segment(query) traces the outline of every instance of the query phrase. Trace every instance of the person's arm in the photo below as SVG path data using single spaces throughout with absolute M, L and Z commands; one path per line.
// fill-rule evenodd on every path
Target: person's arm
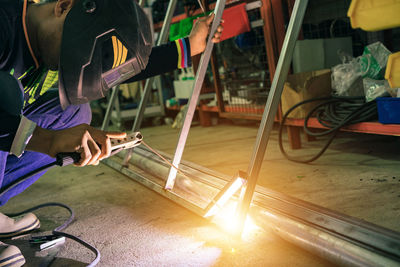
M 28 150 L 39 152 L 50 155 L 51 157 L 55 157 L 58 153 L 65 152 L 76 152 L 80 154 L 81 160 L 74 165 L 80 166 L 91 165 L 97 165 L 101 159 L 106 158 L 111 154 L 111 138 L 122 139 L 126 137 L 126 133 L 116 132 L 107 132 L 96 129 L 86 124 L 81 124 L 74 127 L 62 130 L 49 130 L 36 126 L 31 138 L 25 149 Z
M 148 64 L 144 70 L 140 73 L 131 78 L 123 83 L 129 83 L 142 80 L 165 73 L 172 71 L 179 68 L 185 68 L 191 66 L 191 56 L 190 49 L 189 38 L 184 38 L 162 45 L 153 47 L 151 53 L 149 57 Z
M 80 153 L 81 159 L 76 165 L 80 166 L 89 165 L 97 165 L 100 160 L 109 156 L 111 152 L 111 145 L 110 138 L 116 138 L 120 139 L 126 137 L 126 133 L 112 132 L 107 132 L 96 129 L 88 125 L 83 124 L 67 129 L 55 131 L 41 128 L 36 123 L 21 115 L 23 101 L 22 92 L 20 85 L 14 77 L 7 73 L 0 71 L 0 91 L 3 95 L 0 99 L 0 150 L 8 152 L 18 157 L 26 150 L 40 152 L 54 157 L 61 152 L 76 152 Z
M 142 80 L 178 69 L 192 66 L 191 65 L 191 57 L 203 52 L 206 46 L 206 42 L 210 26 L 214 18 L 213 12 L 210 16 L 198 19 L 192 29 L 190 35 L 186 38 L 182 38 L 164 45 L 157 46 L 153 48 L 148 61 L 148 64 L 142 72 L 123 83 L 128 83 Z M 219 42 L 223 27 L 220 25 L 213 37 L 213 42 Z

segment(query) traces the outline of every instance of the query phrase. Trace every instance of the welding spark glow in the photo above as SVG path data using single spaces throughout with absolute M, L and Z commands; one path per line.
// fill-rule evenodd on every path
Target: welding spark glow
M 227 232 L 234 235 L 238 234 L 239 228 L 238 230 L 239 225 L 237 216 L 236 211 L 237 201 L 230 201 L 214 216 L 213 221 Z M 241 237 L 245 240 L 247 240 L 257 231 L 261 229 L 258 227 L 250 216 L 247 216 L 244 227 Z
M 235 179 L 235 180 L 220 197 L 216 200 L 214 205 L 211 208 L 205 215 L 204 217 L 209 217 L 215 215 L 218 211 L 218 210 L 222 208 L 226 203 L 242 186 L 245 182 L 245 180 L 240 177 L 239 177 Z

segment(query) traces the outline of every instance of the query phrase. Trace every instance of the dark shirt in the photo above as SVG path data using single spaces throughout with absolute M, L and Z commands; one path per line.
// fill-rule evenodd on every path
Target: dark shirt
M 44 65 L 37 68 L 29 51 L 23 28 L 22 16 L 23 12 L 23 1 L 19 0 L 0 0 L 0 71 L 8 73 L 17 79 L 19 88 L 13 88 L 13 90 L 20 90 L 23 94 L 25 108 L 31 104 L 46 91 L 51 88 L 57 87 L 58 77 L 58 71 L 49 71 Z M 147 67 L 139 74 L 126 81 L 126 83 L 141 80 L 180 68 L 186 67 L 191 65 L 189 40 L 186 38 L 178 41 L 155 47 L 152 50 Z M 20 121 L 20 116 L 11 114 L 5 104 L 0 107 L 0 150 L 5 151 L 9 151 L 14 137 Z M 0 80 L 0 91 L 11 89 L 9 88 L 5 89 Z M 15 97 L 19 96 L 21 92 L 16 92 Z

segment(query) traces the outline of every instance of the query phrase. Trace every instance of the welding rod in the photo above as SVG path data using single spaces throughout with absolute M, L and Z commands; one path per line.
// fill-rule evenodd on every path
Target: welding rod
M 202 0 L 197 0 L 201 9 L 202 9 L 203 13 L 206 14 L 205 9 L 201 1 Z

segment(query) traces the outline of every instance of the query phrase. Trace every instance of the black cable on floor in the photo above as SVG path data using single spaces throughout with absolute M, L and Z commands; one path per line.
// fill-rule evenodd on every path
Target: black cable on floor
M 52 234 L 58 236 L 63 236 L 67 238 L 71 239 L 79 243 L 87 248 L 92 251 L 95 255 L 95 259 L 89 264 L 86 266 L 91 267 L 96 266 L 100 260 L 101 255 L 97 248 L 96 248 L 87 242 L 73 235 L 63 232 L 60 231 L 64 229 L 73 221 L 75 215 L 73 211 L 69 206 L 62 203 L 52 202 L 48 202 L 50 203 L 46 203 L 38 205 L 23 211 L 17 213 L 7 214 L 5 215 L 9 217 L 14 217 L 18 216 L 46 207 L 56 206 L 64 208 L 68 210 L 70 214 L 70 217 L 61 225 L 56 228 L 52 231 Z
M 10 214 L 6 214 L 7 216 L 12 217 L 18 216 L 44 207 L 55 206 L 63 207 L 69 211 L 70 216 L 64 223 L 53 230 L 52 233 L 54 235 L 63 236 L 71 239 L 79 243 L 87 248 L 92 251 L 95 255 L 95 259 L 87 266 L 90 267 L 97 265 L 100 260 L 101 255 L 99 251 L 95 247 L 81 239 L 77 237 L 67 233 L 60 231 L 67 227 L 74 219 L 74 213 L 72 209 L 68 206 L 64 204 L 60 203 L 46 203 L 30 208 L 21 212 Z M 24 175 L 0 190 L 0 197 L 2 196 L 15 187 L 35 175 L 45 171 L 55 166 L 65 166 L 73 163 L 79 161 L 79 160 L 74 153 L 66 153 L 63 155 L 58 155 L 56 161 L 48 164 L 30 172 Z
M 289 160 L 300 163 L 309 163 L 319 158 L 327 149 L 334 139 L 341 128 L 353 124 L 377 119 L 377 109 L 375 101 L 365 102 L 365 97 L 344 97 L 333 96 L 329 97 L 315 98 L 303 101 L 293 106 L 284 114 L 280 125 L 278 139 L 280 151 Z M 282 137 L 284 125 L 289 114 L 299 107 L 312 102 L 321 102 L 312 109 L 306 116 L 304 120 L 304 130 L 308 135 L 317 137 L 331 134 L 327 142 L 321 150 L 314 156 L 308 159 L 302 159 L 291 156 L 284 150 Z M 327 128 L 325 131 L 313 132 L 308 125 L 308 121 L 313 116 L 315 116 L 321 125 Z

